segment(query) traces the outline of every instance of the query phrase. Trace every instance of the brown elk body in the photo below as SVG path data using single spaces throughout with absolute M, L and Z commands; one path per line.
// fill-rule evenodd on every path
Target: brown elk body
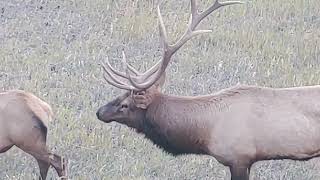
M 164 82 L 164 74 L 171 57 L 191 36 L 195 31 L 195 27 L 202 19 L 220 6 L 218 1 L 201 14 L 197 13 L 195 0 L 191 0 L 191 9 L 192 13 L 186 33 L 173 45 L 167 45 L 166 34 L 159 9 L 158 8 L 160 35 L 164 48 L 163 59 L 149 70 L 142 74 L 126 63 L 124 53 L 123 57 L 126 73 L 117 71 L 108 62 L 103 67 L 106 73 L 105 80 L 110 84 L 122 89 L 127 89 L 126 93 L 98 109 L 97 114 L 98 119 L 107 123 L 114 121 L 132 127 L 169 153 L 176 155 L 185 154 L 201 154 L 213 156 L 221 163 L 230 168 L 231 180 L 249 180 L 250 169 L 253 163 L 262 160 L 283 159 L 306 160 L 320 155 L 320 100 L 320 86 L 299 87 L 291 88 L 272 88 L 238 85 L 210 95 L 190 97 L 174 96 L 161 93 L 161 87 Z M 226 2 L 222 5 L 235 4 L 240 2 Z
M 47 173 L 51 164 L 54 167 L 60 177 L 65 178 L 66 174 L 65 163 L 64 159 L 56 154 L 52 154 L 47 148 L 46 144 L 48 124 L 53 118 L 53 113 L 50 106 L 47 103 L 30 93 L 18 90 L 12 90 L 10 91 L 0 92 L 0 154 L 8 151 L 11 147 L 16 146 L 32 156 L 37 160 L 40 170 L 41 179 L 46 179 Z

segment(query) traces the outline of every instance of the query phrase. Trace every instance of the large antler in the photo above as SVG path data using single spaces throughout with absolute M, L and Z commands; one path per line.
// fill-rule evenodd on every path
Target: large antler
M 178 50 L 189 40 L 193 37 L 200 34 L 211 32 L 211 30 L 194 30 L 197 26 L 203 19 L 214 11 L 221 7 L 234 4 L 242 4 L 242 2 L 238 1 L 219 2 L 218 0 L 214 1 L 216 2 L 202 13 L 198 13 L 197 6 L 195 0 L 191 0 L 191 13 L 189 21 L 188 26 L 184 34 L 180 37 L 178 41 L 171 45 L 168 42 L 166 29 L 161 15 L 159 5 L 157 10 L 159 21 L 159 28 L 160 40 L 163 46 L 163 58 L 159 61 L 152 67 L 144 73 L 140 73 L 134 68 L 126 62 L 125 55 L 123 51 L 123 64 L 125 67 L 126 72 L 121 72 L 113 68 L 107 60 L 107 64 L 102 66 L 109 77 L 109 78 L 105 76 L 106 81 L 110 84 L 117 87 L 122 89 L 133 90 L 143 90 L 147 89 L 153 85 L 161 76 L 165 71 L 170 61 L 173 54 Z M 116 76 L 126 79 L 130 83 L 125 83 L 119 80 Z

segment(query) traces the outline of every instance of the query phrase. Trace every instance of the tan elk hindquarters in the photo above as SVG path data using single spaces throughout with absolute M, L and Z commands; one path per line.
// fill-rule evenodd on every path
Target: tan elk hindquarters
M 47 103 L 30 93 L 18 90 L 12 90 L 10 91 L 0 92 L 0 153 L 3 153 L 9 150 L 12 146 L 16 146 L 32 156 L 37 160 L 40 170 L 40 179 L 46 179 L 47 173 L 51 164 L 54 167 L 60 178 L 66 178 L 66 163 L 64 159 L 56 154 L 52 154 L 47 148 L 46 143 L 48 127 L 49 122 L 53 119 L 53 114 L 51 108 Z

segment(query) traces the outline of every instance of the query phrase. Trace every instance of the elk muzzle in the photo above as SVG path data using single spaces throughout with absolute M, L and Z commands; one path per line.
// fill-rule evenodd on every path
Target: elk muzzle
M 114 112 L 113 109 L 115 108 L 111 107 L 110 107 L 107 105 L 100 107 L 96 113 L 97 118 L 102 121 L 106 123 L 109 123 L 113 121 L 113 116 Z

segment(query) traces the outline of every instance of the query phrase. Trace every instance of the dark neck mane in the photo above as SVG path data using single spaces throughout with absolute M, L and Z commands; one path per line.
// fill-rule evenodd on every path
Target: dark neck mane
M 178 149 L 173 146 L 169 141 L 165 134 L 161 132 L 161 131 L 157 125 L 151 124 L 149 120 L 145 119 L 145 120 L 143 123 L 142 133 L 144 134 L 147 139 L 151 140 L 154 144 L 163 149 L 168 153 L 172 154 L 173 155 L 177 155 L 182 154 L 181 150 Z
M 148 107 L 148 112 L 142 122 L 141 131 L 147 139 L 150 139 L 153 143 L 167 152 L 174 155 L 187 154 L 206 154 L 203 148 L 202 139 L 195 139 L 195 134 L 199 133 L 199 130 L 191 127 L 195 127 L 193 125 L 183 121 L 185 117 L 179 116 L 181 119 L 175 119 L 176 115 L 173 119 L 162 119 L 165 118 L 170 118 L 174 114 L 176 110 L 166 109 L 170 107 L 166 105 L 166 101 L 167 97 L 163 96 L 159 96 L 157 101 L 159 102 Z M 169 121 L 182 121 L 179 123 L 184 123 L 184 125 L 175 127 L 167 127 Z M 165 115 L 161 112 L 166 112 L 166 115 Z M 176 129 L 180 127 L 182 129 Z

